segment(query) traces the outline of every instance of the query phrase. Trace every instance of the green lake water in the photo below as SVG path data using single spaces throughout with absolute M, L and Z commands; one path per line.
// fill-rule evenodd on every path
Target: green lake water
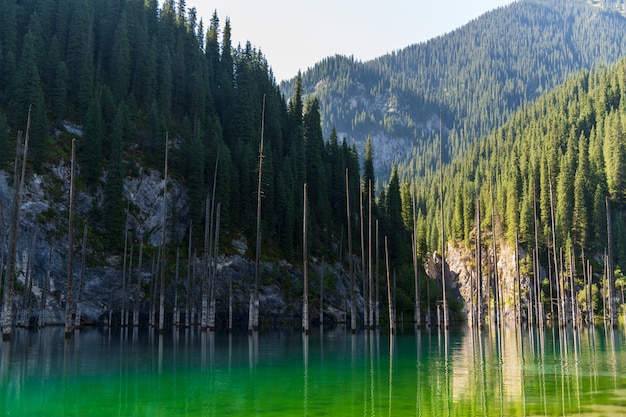
M 344 327 L 321 331 L 314 328 L 307 337 L 296 331 L 262 331 L 251 336 L 244 332 L 231 334 L 181 330 L 160 336 L 152 329 L 85 329 L 66 342 L 62 328 L 48 328 L 41 331 L 15 330 L 11 342 L 0 344 L 0 416 L 413 416 L 626 416 L 626 338 L 623 331 L 598 327 L 593 330 L 584 329 L 578 334 L 548 329 L 541 333 L 484 330 L 480 333 L 463 328 L 443 332 L 436 329 L 415 331 L 410 327 L 401 330 L 391 339 L 386 331 L 350 333 Z

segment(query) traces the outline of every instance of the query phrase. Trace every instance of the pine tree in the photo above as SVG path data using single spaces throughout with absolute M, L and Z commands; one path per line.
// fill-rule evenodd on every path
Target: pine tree
M 29 155 L 31 155 L 35 171 L 41 172 L 46 158 L 49 142 L 47 128 L 47 121 L 45 113 L 45 102 L 38 68 L 36 64 L 38 53 L 35 49 L 37 43 L 36 36 L 30 31 L 25 35 L 24 46 L 20 60 L 14 86 L 10 117 L 15 129 L 25 131 L 30 107 L 31 118 Z
M 405 230 L 402 215 L 402 204 L 399 180 L 396 167 L 393 165 L 391 175 L 386 194 L 386 204 L 385 204 L 387 223 L 388 228 L 385 233 L 389 238 L 389 244 L 390 256 L 393 260 L 392 265 L 397 266 L 399 262 L 406 260 L 408 255 L 407 248 L 407 243 L 410 244 L 410 239 L 407 238 L 407 234 Z
M 111 151 L 109 158 L 104 188 L 103 215 L 105 241 L 108 248 L 121 248 L 124 241 L 125 215 L 125 205 L 123 196 L 125 172 L 123 161 L 123 154 L 124 132 L 128 126 L 127 120 L 128 116 L 128 111 L 123 104 L 120 106 L 112 124 L 112 130 L 110 135 Z
M 573 219 L 573 236 L 577 244 L 582 248 L 586 248 L 589 242 L 590 236 L 591 214 L 592 201 L 589 165 L 587 139 L 581 134 L 578 144 L 578 162 L 574 182 L 574 196 Z
M 119 100 L 124 100 L 129 90 L 131 75 L 131 48 L 129 38 L 129 25 L 127 13 L 123 11 L 118 22 L 113 41 L 113 53 L 111 61 L 111 89 L 115 97 Z
M 86 184 L 93 188 L 98 182 L 100 177 L 101 171 L 102 147 L 104 130 L 100 100 L 99 95 L 92 99 L 84 119 L 84 136 L 82 141 L 81 158 L 81 163 Z

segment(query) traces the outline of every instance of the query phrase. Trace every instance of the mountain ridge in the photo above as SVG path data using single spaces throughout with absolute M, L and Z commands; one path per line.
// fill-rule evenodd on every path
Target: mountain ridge
M 403 172 L 421 174 L 437 164 L 438 149 L 432 144 L 438 142 L 440 113 L 447 145 L 446 161 L 462 153 L 476 138 L 483 136 L 502 123 L 518 108 L 565 81 L 567 77 L 580 70 L 614 62 L 626 52 L 626 18 L 609 7 L 602 8 L 581 0 L 522 0 L 489 12 L 450 33 L 394 51 L 373 60 L 362 62 L 349 57 L 337 56 L 326 58 L 302 74 L 303 93 L 316 96 L 320 102 L 324 136 L 328 136 L 333 127 L 361 150 L 368 135 L 372 136 L 377 171 L 386 179 L 392 162 L 404 166 Z M 280 84 L 282 90 L 288 97 L 293 85 L 292 81 Z

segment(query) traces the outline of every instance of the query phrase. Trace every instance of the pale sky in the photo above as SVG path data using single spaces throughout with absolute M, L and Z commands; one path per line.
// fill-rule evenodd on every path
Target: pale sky
M 195 6 L 207 29 L 214 10 L 218 13 L 222 30 L 226 17 L 230 17 L 233 46 L 244 45 L 248 41 L 265 56 L 278 82 L 294 77 L 299 70 L 305 71 L 326 57 L 338 54 L 353 56 L 357 59 L 365 61 L 451 31 L 490 10 L 512 3 L 515 0 L 378 0 L 212 0 L 186 0 L 187 9 Z

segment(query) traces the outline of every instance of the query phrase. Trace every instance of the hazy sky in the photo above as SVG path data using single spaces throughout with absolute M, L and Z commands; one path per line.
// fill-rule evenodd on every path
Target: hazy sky
M 455 29 L 489 10 L 512 3 L 511 0 L 350 0 L 186 0 L 187 9 L 195 6 L 207 29 L 213 11 L 217 10 L 221 29 L 227 16 L 231 22 L 233 46 L 244 45 L 249 40 L 253 46 L 262 51 L 272 69 L 278 82 L 295 76 L 298 70 L 304 71 L 325 57 L 337 54 L 352 55 L 359 60 L 368 60 L 415 43 L 422 42 Z

